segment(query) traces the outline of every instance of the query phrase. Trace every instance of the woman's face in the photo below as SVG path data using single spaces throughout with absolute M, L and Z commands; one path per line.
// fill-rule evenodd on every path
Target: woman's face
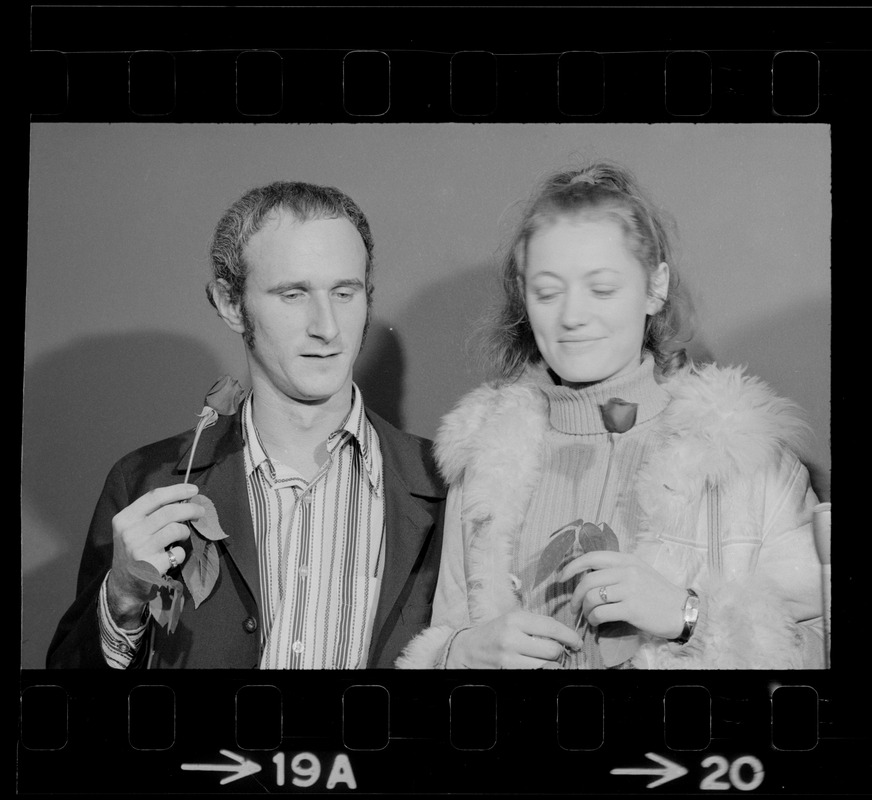
M 646 315 L 656 313 L 662 305 L 662 299 L 649 295 L 648 274 L 627 247 L 623 230 L 617 222 L 609 219 L 561 217 L 537 230 L 528 241 L 525 278 L 525 303 L 537 346 L 547 365 L 567 384 L 593 383 L 626 373 L 638 366 L 640 361 Z M 652 292 L 665 298 L 669 269 L 664 262 L 652 277 Z

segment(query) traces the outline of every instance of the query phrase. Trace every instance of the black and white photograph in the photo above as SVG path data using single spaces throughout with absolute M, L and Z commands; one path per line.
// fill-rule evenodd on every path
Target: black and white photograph
M 822 124 L 33 124 L 31 138 L 22 483 L 23 667 L 304 668 L 825 668 L 826 655 L 823 566 L 814 545 L 813 522 L 830 501 L 830 126 Z M 225 458 L 230 435 L 236 445 L 231 470 L 210 484 L 210 465 Z M 241 447 L 247 430 L 258 455 Z M 297 438 L 281 429 L 292 418 Z
M 24 84 L 23 283 L 19 704 L 15 791 L 27 795 L 136 795 L 637 796 L 641 793 L 854 796 L 864 784 L 868 746 L 860 620 L 868 545 L 862 512 L 863 388 L 847 390 L 846 355 L 862 374 L 866 148 L 862 115 L 869 82 L 868 9 L 838 6 L 302 5 L 29 6 Z

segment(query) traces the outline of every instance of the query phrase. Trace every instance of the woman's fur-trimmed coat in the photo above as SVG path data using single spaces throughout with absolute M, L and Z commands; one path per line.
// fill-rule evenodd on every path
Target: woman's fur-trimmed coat
M 639 668 L 823 668 L 821 567 L 814 548 L 811 521 L 815 499 L 806 470 L 793 453 L 805 431 L 792 403 L 775 395 L 761 380 L 743 375 L 742 368 L 709 365 L 681 371 L 662 385 L 672 398 L 660 418 L 656 454 L 639 470 L 636 489 L 644 517 L 634 552 L 677 585 L 694 588 L 701 596 L 700 617 L 691 640 L 684 646 L 646 636 L 632 663 Z M 446 417 L 436 441 L 440 471 L 451 485 L 446 513 L 443 550 L 432 625 L 411 642 L 396 663 L 399 668 L 444 667 L 450 637 L 457 629 L 486 622 L 519 606 L 516 578 L 510 574 L 515 541 L 541 470 L 541 447 L 548 424 L 547 399 L 532 383 L 523 378 L 513 385 L 475 389 Z

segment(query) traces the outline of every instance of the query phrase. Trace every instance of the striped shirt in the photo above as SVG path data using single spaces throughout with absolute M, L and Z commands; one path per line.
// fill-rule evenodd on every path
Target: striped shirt
M 349 669 L 365 667 L 383 568 L 384 510 L 383 465 L 377 435 L 365 415 L 360 391 L 353 386 L 351 411 L 342 425 L 327 438 L 328 458 L 310 483 L 289 467 L 268 457 L 254 425 L 252 394 L 244 401 L 242 418 L 248 491 L 259 562 L 262 620 L 262 669 Z
M 104 658 L 110 667 L 116 669 L 126 669 L 132 661 L 147 628 L 147 617 L 145 622 L 133 630 L 125 630 L 118 626 L 111 617 L 108 604 L 107 585 L 109 574 L 103 580 L 98 598 L 98 613 L 101 643 Z
M 327 438 L 328 458 L 310 483 L 285 465 L 269 458 L 254 425 L 252 394 L 243 401 L 242 415 L 245 471 L 259 565 L 262 620 L 261 631 L 262 669 L 348 669 L 365 667 L 383 571 L 385 513 L 382 456 L 376 432 L 366 418 L 360 391 L 353 385 L 351 410 L 342 425 Z M 98 600 L 102 650 L 110 667 L 123 669 L 129 666 L 148 626 L 125 632 L 114 623 L 108 611 L 105 579 Z

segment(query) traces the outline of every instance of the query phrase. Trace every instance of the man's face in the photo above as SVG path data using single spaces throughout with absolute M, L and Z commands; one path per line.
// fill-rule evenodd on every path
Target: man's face
M 321 403 L 350 391 L 353 365 L 361 346 L 367 315 L 365 283 L 366 252 L 362 239 L 353 224 L 344 218 L 299 221 L 291 214 L 280 210 L 246 244 L 244 255 L 248 268 L 245 296 L 245 307 L 254 337 L 254 346 L 248 351 L 253 384 L 270 387 L 289 398 L 306 403 Z

